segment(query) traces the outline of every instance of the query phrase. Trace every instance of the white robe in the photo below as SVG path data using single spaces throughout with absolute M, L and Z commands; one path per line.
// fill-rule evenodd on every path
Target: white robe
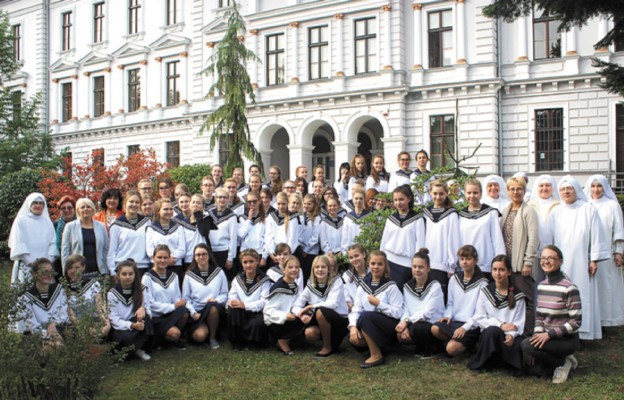
M 569 206 L 563 202 L 551 212 L 548 222 L 548 236 L 545 244 L 554 244 L 562 251 L 564 260 L 561 269 L 579 289 L 581 299 L 583 316 L 579 334 L 580 338 L 584 340 L 602 339 L 600 310 L 597 279 L 589 276 L 588 265 L 591 260 L 598 261 L 611 257 L 610 249 L 605 245 L 607 241 L 602 238 L 602 229 L 599 217 L 595 208 L 585 201 L 578 200 Z
M 596 276 L 601 316 L 601 322 L 602 326 L 619 326 L 624 325 L 624 268 L 616 266 L 612 256 L 598 263 L 598 270 Z M 596 208 L 601 221 L 602 235 L 605 241 L 605 246 L 611 249 L 611 253 L 621 253 L 624 249 L 624 228 L 623 224 L 622 211 L 618 203 L 603 196 L 597 200 L 593 200 L 592 203 Z

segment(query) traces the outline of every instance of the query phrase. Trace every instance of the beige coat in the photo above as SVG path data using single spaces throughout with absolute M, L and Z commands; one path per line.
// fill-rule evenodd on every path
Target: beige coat
M 514 220 L 513 231 L 512 251 L 511 258 L 512 268 L 514 272 L 521 272 L 523 265 L 531 265 L 532 269 L 531 275 L 536 281 L 542 276 L 540 267 L 537 261 L 537 252 L 540 244 L 539 237 L 539 217 L 534 209 L 523 202 Z M 504 209 L 500 222 L 503 233 L 505 222 L 513 205 L 512 203 Z

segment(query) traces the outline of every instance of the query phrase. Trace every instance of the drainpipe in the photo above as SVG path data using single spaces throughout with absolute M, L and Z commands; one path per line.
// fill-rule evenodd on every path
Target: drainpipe
M 496 26 L 497 32 L 497 39 L 496 43 L 497 49 L 497 76 L 501 83 L 497 91 L 498 105 L 498 173 L 501 177 L 503 174 L 503 134 L 502 111 L 502 102 L 504 86 L 504 82 L 502 78 L 502 69 L 501 40 L 502 42 L 501 33 L 501 21 L 498 17 Z
M 50 47 L 49 43 L 50 31 L 50 25 L 49 21 L 50 17 L 50 0 L 42 0 L 42 11 L 45 13 L 42 19 L 44 26 L 42 27 L 43 35 L 42 43 L 45 47 L 44 56 L 44 67 L 42 70 L 42 74 L 44 75 L 42 91 L 43 105 L 41 113 L 41 117 L 44 121 L 43 126 L 45 133 L 49 133 L 50 129 L 49 113 L 50 101 L 50 96 L 49 92 L 50 80 L 49 68 L 50 64 Z

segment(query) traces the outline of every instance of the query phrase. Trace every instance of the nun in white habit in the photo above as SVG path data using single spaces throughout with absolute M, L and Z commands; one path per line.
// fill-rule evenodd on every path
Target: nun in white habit
M 624 248 L 624 231 L 622 210 L 612 189 L 605 176 L 601 175 L 593 175 L 588 179 L 584 188 L 584 192 L 590 203 L 596 207 L 602 226 L 604 243 L 611 251 L 612 256 L 598 263 L 598 270 L 596 276 L 597 281 L 602 325 L 604 327 L 624 325 L 624 272 L 622 268 L 622 256 Z
M 580 340 L 596 340 L 602 338 L 600 308 L 596 275 L 598 261 L 604 260 L 611 257 L 611 252 L 603 236 L 603 231 L 598 213 L 595 207 L 588 203 L 578 181 L 568 174 L 560 179 L 558 189 L 561 200 L 560 205 L 553 210 L 548 219 L 548 234 L 545 244 L 553 244 L 560 248 L 563 254 L 563 263 L 561 269 L 579 289 L 582 304 L 583 314 L 582 322 L 579 332 Z
M 559 194 L 556 181 L 554 177 L 550 175 L 541 175 L 536 178 L 533 184 L 533 188 L 528 203 L 531 206 L 535 209 L 539 217 L 539 231 L 540 247 L 537 255 L 541 254 L 541 251 L 545 245 L 545 239 L 547 236 L 547 226 L 548 218 L 553 209 L 559 205 L 560 201 Z
M 40 193 L 35 192 L 30 194 L 25 200 L 15 218 L 10 232 L 8 244 L 10 251 L 10 258 L 14 263 L 11 279 L 11 283 L 21 283 L 31 279 L 29 264 L 39 258 L 47 258 L 52 262 L 60 255 L 56 246 L 56 237 L 52 222 L 49 215 L 45 197 Z
M 485 177 L 482 182 L 483 194 L 481 202 L 490 206 L 498 209 L 501 215 L 505 209 L 511 202 L 506 189 L 506 184 L 502 177 L 495 175 L 490 175 Z

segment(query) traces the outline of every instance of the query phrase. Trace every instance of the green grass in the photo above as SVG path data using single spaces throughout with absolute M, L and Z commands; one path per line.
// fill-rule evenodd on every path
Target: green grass
M 130 394 L 139 399 L 195 399 L 226 398 L 239 400 L 324 398 L 331 399 L 355 398 L 359 399 L 450 398 L 476 399 L 505 397 L 509 399 L 611 399 L 624 398 L 624 328 L 610 330 L 606 338 L 590 345 L 578 353 L 579 367 L 566 384 L 557 386 L 551 384 L 549 380 L 530 377 L 515 378 L 504 372 L 474 373 L 466 367 L 469 357 L 422 360 L 407 354 L 389 356 L 385 366 L 362 371 L 358 366 L 364 357 L 349 348 L 345 353 L 325 359 L 313 359 L 315 348 L 297 349 L 294 356 L 286 357 L 272 349 L 237 352 L 225 342 L 217 351 L 201 346 L 189 346 L 185 353 L 174 350 L 154 351 L 152 361 L 144 362 L 136 360 L 126 361 L 105 377 L 102 393 L 97 399 L 127 399 Z

